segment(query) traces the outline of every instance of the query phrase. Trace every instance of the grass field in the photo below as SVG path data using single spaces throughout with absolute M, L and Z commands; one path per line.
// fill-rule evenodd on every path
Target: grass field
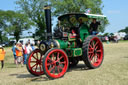
M 104 43 L 104 59 L 103 63 L 100 68 L 97 69 L 87 70 L 84 69 L 84 65 L 82 61 L 77 65 L 77 67 L 69 69 L 67 73 L 66 73 L 64 77 L 60 78 L 61 79 L 50 80 L 44 75 L 37 77 L 34 76 L 27 72 L 26 66 L 22 67 L 16 67 L 15 63 L 14 65 L 13 62 L 13 56 L 11 50 L 11 48 L 5 48 L 6 52 L 5 65 L 4 69 L 0 70 L 0 85 L 128 85 L 128 42 L 126 41 L 127 42 L 112 43 L 108 44 Z

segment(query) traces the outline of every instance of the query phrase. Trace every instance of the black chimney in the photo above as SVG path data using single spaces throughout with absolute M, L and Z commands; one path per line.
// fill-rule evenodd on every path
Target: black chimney
M 51 39 L 52 38 L 51 25 L 51 10 L 50 6 L 45 6 L 44 8 L 45 12 L 45 16 L 46 24 L 47 35 L 47 39 Z

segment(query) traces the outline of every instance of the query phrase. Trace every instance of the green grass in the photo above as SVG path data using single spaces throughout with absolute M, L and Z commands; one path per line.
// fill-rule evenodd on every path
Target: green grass
M 83 62 L 80 62 L 77 66 L 76 68 L 69 69 L 67 73 L 66 73 L 64 77 L 58 79 L 52 80 L 50 80 L 44 75 L 37 77 L 36 77 L 32 75 L 27 71 L 26 66 L 22 67 L 19 66 L 17 69 L 14 63 L 13 65 L 13 57 L 10 46 L 9 48 L 5 48 L 6 52 L 5 61 L 5 65 L 4 69 L 0 70 L 0 85 L 128 85 L 128 43 L 127 41 L 122 42 L 122 41 L 118 43 L 112 43 L 108 44 L 104 43 L 104 59 L 103 63 L 100 68 L 97 69 L 87 70 L 84 69 L 84 65 Z
M 118 42 L 128 42 L 128 40 L 121 40 Z

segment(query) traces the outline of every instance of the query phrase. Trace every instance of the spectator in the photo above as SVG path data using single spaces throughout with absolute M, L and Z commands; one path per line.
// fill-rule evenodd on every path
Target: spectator
M 109 44 L 109 39 L 106 35 L 105 37 L 106 43 Z
M 37 44 L 38 47 L 40 43 L 40 42 L 38 39 Z
M 31 45 L 32 51 L 35 50 L 35 47 L 33 43 Z
M 28 56 L 27 49 L 28 44 L 26 43 L 23 48 L 23 52 L 24 60 L 24 64 L 26 64 L 27 56 Z
M 14 62 L 16 65 L 17 62 L 17 60 L 16 57 L 17 59 L 16 54 L 15 48 L 16 50 L 16 44 L 15 42 L 12 48 L 12 50 L 14 58 Z
M 16 45 L 16 49 L 14 50 L 16 50 L 17 62 L 16 64 L 18 65 L 20 63 L 22 67 L 23 65 L 23 51 L 21 43 L 17 43 Z
M 32 50 L 32 49 L 30 45 L 30 43 L 28 43 L 28 45 L 26 47 L 27 51 L 27 55 L 29 55 Z
M 118 37 L 116 36 L 114 36 L 114 39 L 115 43 L 118 43 Z

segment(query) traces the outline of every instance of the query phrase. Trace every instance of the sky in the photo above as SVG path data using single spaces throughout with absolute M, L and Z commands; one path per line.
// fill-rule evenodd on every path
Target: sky
M 107 16 L 108 19 L 110 24 L 107 26 L 105 32 L 113 33 L 117 32 L 121 29 L 124 29 L 127 25 L 128 27 L 128 0 L 102 0 L 103 2 L 104 7 L 103 10 L 102 9 L 104 15 Z M 0 9 L 3 10 L 17 10 L 15 3 L 16 0 L 0 0 Z

